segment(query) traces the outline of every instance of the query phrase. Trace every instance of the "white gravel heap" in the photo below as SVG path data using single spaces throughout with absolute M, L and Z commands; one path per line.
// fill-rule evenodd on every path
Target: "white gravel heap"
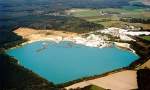
M 150 35 L 150 32 L 146 31 L 132 31 L 118 28 L 112 27 L 107 29 L 101 30 L 96 31 L 99 32 L 112 35 L 113 36 L 120 37 L 121 40 L 129 41 L 134 40 L 127 35 L 129 35 L 133 36 L 146 35 Z
M 107 42 L 106 39 L 109 39 L 104 36 L 97 35 L 91 34 L 86 38 L 80 37 L 81 36 L 75 37 L 73 38 L 72 41 L 77 44 L 80 44 L 91 47 L 97 47 L 101 48 L 105 47 L 110 46 L 110 43 Z

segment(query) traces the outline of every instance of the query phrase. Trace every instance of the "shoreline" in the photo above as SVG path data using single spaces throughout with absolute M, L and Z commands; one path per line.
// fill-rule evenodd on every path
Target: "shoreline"
M 114 43 L 117 47 L 121 49 L 130 51 L 138 56 L 139 56 L 134 49 L 131 48 L 131 44 L 127 43 L 115 42 Z
M 98 77 L 100 78 L 95 78 L 94 80 L 94 78 L 90 80 L 89 78 L 89 80 L 85 80 L 81 82 L 76 83 L 72 85 L 68 86 L 65 87 L 66 90 L 74 89 L 79 88 L 83 88 L 90 85 L 94 85 L 99 86 L 106 89 L 111 89 L 115 90 L 114 89 L 118 90 L 122 90 L 124 86 L 124 90 L 126 87 L 126 90 L 132 89 L 136 89 L 138 87 L 136 81 L 136 70 L 128 70 L 122 69 L 124 70 L 120 70 L 117 72 L 111 72 L 104 76 Z M 123 81 L 119 83 L 118 82 L 118 81 Z M 134 72 L 134 74 L 132 73 L 130 72 Z M 117 88 L 114 86 L 118 86 Z M 117 83 L 112 83 L 115 82 Z M 128 79 L 129 78 L 131 79 Z
M 67 40 L 56 41 L 54 40 L 49 39 L 51 38 L 46 38 L 44 39 L 34 40 L 30 40 L 22 43 L 18 45 L 7 49 L 6 52 L 8 50 L 17 48 L 22 46 L 28 44 L 41 41 L 46 41 L 58 43 L 65 41 Z M 138 55 L 135 50 L 133 50 L 130 46 L 122 45 L 118 45 L 121 44 L 127 44 L 129 43 L 116 42 L 114 42 L 114 43 L 117 48 L 129 51 L 137 55 Z M 70 42 L 74 43 L 74 44 L 78 44 L 79 43 L 75 43 L 76 42 L 69 40 L 71 41 L 68 40 Z M 101 48 L 111 47 L 113 44 L 112 45 L 104 47 L 100 47 Z M 86 46 L 88 47 L 99 48 L 99 47 L 90 46 Z M 87 45 L 84 44 L 80 44 L 85 46 Z M 129 45 L 130 45 L 131 44 L 129 44 Z
M 17 35 L 24 37 L 22 38 L 28 40 L 14 47 L 8 49 L 12 49 L 23 45 L 28 44 L 39 41 L 52 41 L 57 43 L 65 41 L 70 41 L 76 44 L 80 44 L 85 46 L 99 48 L 109 47 L 113 45 L 114 44 L 119 48 L 123 49 L 128 50 L 136 54 L 135 50 L 134 50 L 131 48 L 129 43 L 116 42 L 108 41 L 106 41 L 110 39 L 109 38 L 102 36 L 102 39 L 100 36 L 92 34 L 85 38 L 81 36 L 85 34 L 80 34 L 67 32 L 61 31 L 54 31 L 54 34 L 46 35 L 46 33 L 53 33 L 53 31 L 49 30 L 51 31 L 46 30 L 45 33 L 43 30 L 41 34 L 41 30 L 37 30 L 35 31 L 34 29 L 26 28 L 20 28 L 14 31 Z M 27 31 L 31 30 L 30 34 L 26 33 L 24 34 L 25 31 L 29 32 Z M 55 33 L 58 33 L 56 36 Z M 69 35 L 70 34 L 72 35 Z
M 81 34 L 77 34 L 68 32 L 63 32 L 63 33 L 62 35 L 62 31 L 57 31 L 58 34 L 57 35 L 55 34 L 47 35 L 45 34 L 47 33 L 51 33 L 49 32 L 53 33 L 53 31 L 46 31 L 46 33 L 45 32 L 43 33 L 38 33 L 38 31 L 35 35 L 34 33 L 30 35 L 27 36 L 22 34 L 21 35 L 22 31 L 20 33 L 20 30 L 21 29 L 21 30 L 24 29 L 24 28 L 21 28 L 19 29 L 14 32 L 20 36 L 25 37 L 23 38 L 28 39 L 27 43 L 30 43 L 38 41 L 53 41 L 57 43 L 61 42 L 62 41 L 70 41 L 76 44 L 80 44 L 91 47 L 97 47 L 101 48 L 109 46 L 109 42 L 104 40 L 105 39 L 98 37 L 100 36 L 93 35 L 86 37 L 88 38 L 83 38 Z M 26 30 L 32 30 L 34 29 L 30 29 L 26 28 L 25 29 Z M 65 33 L 67 34 L 64 34 Z M 70 35 L 71 34 L 73 35 Z

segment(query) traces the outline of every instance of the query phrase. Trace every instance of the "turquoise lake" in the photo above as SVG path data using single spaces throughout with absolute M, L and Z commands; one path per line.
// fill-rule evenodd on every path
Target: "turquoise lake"
M 14 56 L 15 58 L 19 60 L 19 64 L 31 70 L 47 80 L 52 82 L 56 84 L 64 83 L 73 80 L 85 77 L 102 74 L 103 73 L 116 69 L 127 66 L 131 63 L 139 58 L 140 57 L 131 52 L 126 50 L 120 49 L 114 46 L 113 47 L 101 48 L 96 48 L 88 47 L 81 45 L 74 44 L 71 42 L 62 42 L 58 43 L 45 41 L 38 41 L 40 42 L 36 42 L 29 44 L 23 45 L 23 46 L 8 50 L 7 52 L 10 56 Z

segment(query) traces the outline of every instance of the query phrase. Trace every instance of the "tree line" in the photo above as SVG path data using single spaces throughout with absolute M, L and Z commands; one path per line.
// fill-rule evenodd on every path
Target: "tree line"
M 121 18 L 120 21 L 132 23 L 137 23 L 150 24 L 150 18 Z

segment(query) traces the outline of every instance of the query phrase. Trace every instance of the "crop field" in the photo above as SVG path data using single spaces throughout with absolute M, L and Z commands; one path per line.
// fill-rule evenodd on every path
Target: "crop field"
M 81 18 L 90 22 L 93 22 L 97 24 L 101 24 L 105 26 L 106 27 L 111 27 L 109 26 L 117 27 L 121 27 L 125 25 L 131 25 L 139 27 L 143 27 L 143 29 L 150 29 L 150 24 L 134 23 L 132 23 L 120 21 L 120 18 L 124 17 L 139 18 L 146 19 L 150 18 L 150 10 L 146 9 L 140 8 L 137 9 L 128 7 L 123 7 L 125 8 L 115 8 L 93 9 L 75 9 L 67 10 L 66 12 L 70 15 L 72 16 Z
M 66 11 L 72 14 L 71 15 L 75 16 L 76 17 L 89 17 L 98 16 L 102 16 L 102 14 L 108 14 L 115 15 L 115 14 L 123 16 L 123 15 L 133 17 L 139 17 L 146 18 L 150 18 L 150 10 L 148 9 L 144 9 L 140 8 L 136 9 L 127 7 L 129 8 L 124 7 L 126 8 L 119 8 L 121 9 L 117 8 L 111 8 L 97 9 L 73 9 Z

